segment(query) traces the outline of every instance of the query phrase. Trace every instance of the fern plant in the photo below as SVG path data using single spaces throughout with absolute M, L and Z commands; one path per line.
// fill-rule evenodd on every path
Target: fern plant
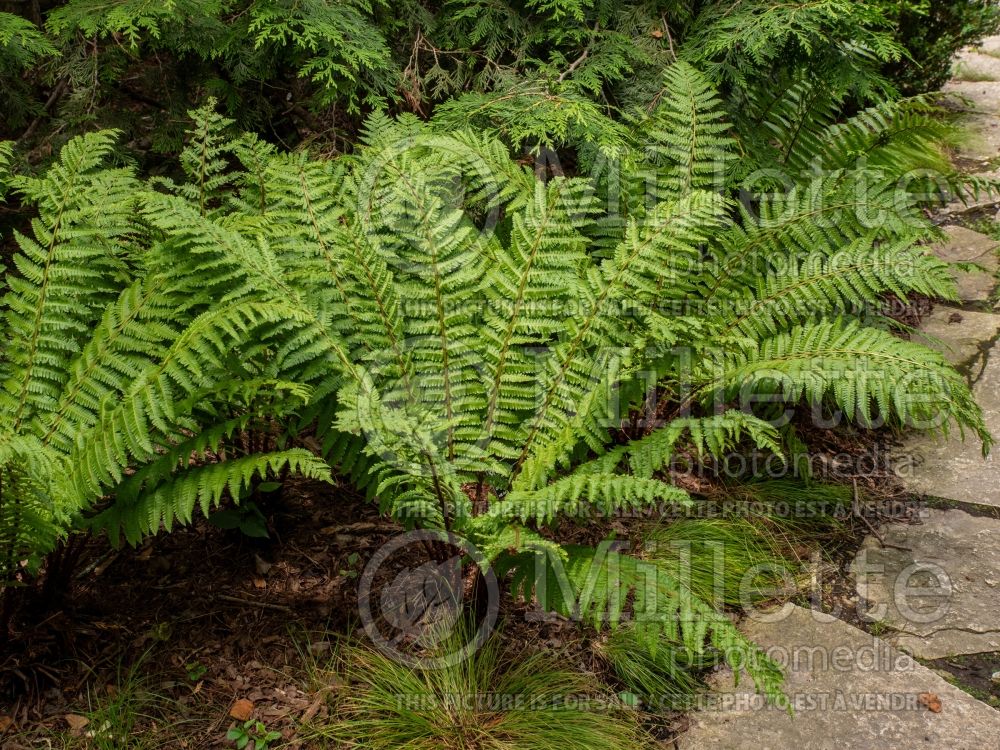
M 920 213 L 922 189 L 895 190 L 900 174 L 938 163 L 941 130 L 923 100 L 883 106 L 838 124 L 803 84 L 759 111 L 767 139 L 731 124 L 709 78 L 685 62 L 668 68 L 657 107 L 621 133 L 627 169 L 615 178 L 538 177 L 490 135 L 445 132 L 413 118 L 374 117 L 358 154 L 330 162 L 281 152 L 253 137 L 234 137 L 211 105 L 196 113 L 192 140 L 180 159 L 185 179 L 139 181 L 127 170 L 102 168 L 113 139 L 107 132 L 73 141 L 47 176 L 12 181 L 41 214 L 22 246 L 5 300 L 13 342 L 5 357 L 3 415 L 8 424 L 3 515 L 11 566 L 28 539 L 51 538 L 103 497 L 88 523 L 131 541 L 183 521 L 260 474 L 290 466 L 310 476 L 326 476 L 326 463 L 300 448 L 235 458 L 219 446 L 265 411 L 288 436 L 314 425 L 326 460 L 399 520 L 470 540 L 519 593 L 544 608 L 612 625 L 631 615 L 652 643 L 665 639 L 690 651 L 693 660 L 711 649 L 751 664 L 760 689 L 775 695 L 779 674 L 713 605 L 702 600 L 668 567 L 610 540 L 595 548 L 561 545 L 552 525 L 588 507 L 607 513 L 694 502 L 668 479 L 670 460 L 682 450 L 710 460 L 745 442 L 780 453 L 783 435 L 747 401 L 834 408 L 861 425 L 881 420 L 946 430 L 952 422 L 990 440 L 964 380 L 936 353 L 892 335 L 887 323 L 864 309 L 885 293 L 954 296 L 949 269 L 922 248 L 934 231 Z M 618 445 L 618 425 L 646 400 L 653 384 L 660 404 L 638 438 Z M 792 186 L 778 196 L 768 178 L 782 167 Z
M 662 104 L 634 135 L 655 167 L 637 176 L 648 193 L 631 197 L 615 216 L 601 215 L 595 204 L 611 205 L 599 184 L 561 177 L 545 183 L 511 175 L 508 157 L 471 136 L 462 136 L 466 151 L 504 177 L 491 195 L 457 166 L 433 131 L 421 138 L 417 124 L 377 122 L 344 192 L 351 209 L 338 229 L 390 267 L 377 286 L 397 343 L 403 331 L 413 350 L 394 344 L 392 367 L 365 367 L 364 380 L 341 388 L 333 428 L 365 438 L 375 495 L 396 515 L 470 537 L 501 570 L 512 571 L 514 589 L 546 608 L 615 623 L 626 608 L 697 655 L 706 647 L 749 649 L 725 619 L 657 565 L 609 545 L 597 550 L 559 546 L 543 529 L 584 501 L 604 512 L 691 501 L 662 475 L 674 452 L 691 443 L 702 456 L 719 456 L 743 438 L 778 452 L 778 432 L 764 421 L 732 407 L 742 393 L 774 394 L 783 402 L 835 406 L 851 420 L 869 425 L 875 418 L 947 429 L 950 419 L 991 442 L 965 383 L 937 354 L 891 335 L 884 322 L 858 315 L 857 305 L 873 305 L 884 292 L 955 296 L 947 267 L 919 245 L 933 231 L 919 217 L 917 192 L 885 196 L 901 172 L 936 163 L 940 133 L 918 103 L 862 114 L 843 125 L 816 123 L 828 172 L 815 195 L 815 173 L 793 173 L 802 182 L 780 206 L 762 197 L 750 212 L 705 187 L 735 188 L 729 167 L 741 146 L 705 76 L 680 63 L 668 72 Z M 611 430 L 629 408 L 629 382 L 653 372 L 676 416 L 638 440 L 609 447 Z M 502 207 L 496 231 L 482 233 L 492 200 Z M 852 194 L 853 179 L 863 172 L 875 186 L 869 195 Z M 773 674 L 763 666 L 754 673 L 765 689 L 774 690 Z M 403 141 L 409 144 L 403 156 L 386 156 L 387 144 Z M 798 158 L 802 147 L 789 137 L 783 152 Z M 751 155 L 762 163 L 773 158 L 768 144 Z M 864 213 L 877 208 L 884 214 L 877 225 Z M 690 416 L 692 406 L 715 413 L 706 417 Z M 359 319 L 379 322 L 379 316 L 359 311 Z M 453 191 L 465 179 L 468 198 Z M 355 350 L 353 361 L 372 361 Z
M 914 113 L 903 106 L 886 114 L 866 112 L 840 126 L 809 121 L 812 139 L 752 142 L 729 124 L 707 78 L 681 62 L 668 72 L 661 104 L 629 137 L 650 154 L 648 169 L 625 176 L 613 197 L 604 182 L 561 177 L 543 181 L 513 160 L 501 142 L 472 133 L 445 134 L 412 118 L 371 120 L 363 151 L 333 163 L 279 153 L 255 141 L 210 136 L 209 168 L 186 187 L 138 191 L 139 214 L 161 241 L 142 257 L 196 316 L 218 299 L 280 306 L 286 316 L 252 352 L 258 377 L 310 387 L 312 398 L 294 419 L 317 426 L 325 457 L 397 519 L 472 541 L 520 594 L 548 609 L 612 625 L 628 615 L 696 656 L 710 650 L 746 658 L 761 689 L 776 694 L 779 676 L 719 611 L 699 598 L 666 567 L 610 540 L 596 548 L 562 546 L 550 527 L 586 505 L 607 513 L 694 502 L 665 473 L 678 450 L 716 458 L 745 441 L 780 453 L 780 430 L 746 408 L 746 396 L 836 408 L 861 425 L 880 420 L 946 430 L 952 422 L 990 441 L 964 380 L 932 351 L 894 336 L 885 322 L 857 310 L 886 292 L 954 296 L 949 270 L 919 244 L 934 231 L 919 215 L 919 195 L 887 196 L 883 188 L 897 170 L 936 159 L 934 128 L 896 127 Z M 830 173 L 792 172 L 798 183 L 780 200 L 761 195 L 739 205 L 727 196 L 743 184 L 735 156 L 743 148 L 752 163 L 796 162 L 814 140 Z M 185 507 L 153 492 L 139 492 L 136 506 L 127 492 L 97 519 L 114 533 L 123 527 L 150 531 Z M 616 427 L 641 401 L 650 382 L 657 385 L 663 422 L 647 422 L 644 437 L 615 446 Z M 862 195 L 853 190 L 858 175 L 868 175 L 877 187 Z M 206 134 L 226 126 L 200 113 Z M 244 165 L 237 174 L 225 171 L 231 159 Z M 877 209 L 882 221 L 872 225 L 867 212 Z

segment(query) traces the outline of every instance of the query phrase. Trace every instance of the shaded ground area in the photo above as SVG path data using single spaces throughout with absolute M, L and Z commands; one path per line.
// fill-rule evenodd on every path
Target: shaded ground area
M 1000 708 L 1000 652 L 988 653 L 968 654 L 921 662 L 947 681 L 959 687 L 978 699 L 987 703 L 995 708 Z
M 299 482 L 287 488 L 293 499 L 270 516 L 272 540 L 262 543 L 199 521 L 192 528 L 151 539 L 142 548 L 100 554 L 83 566 L 71 600 L 40 623 L 23 632 L 0 666 L 8 696 L 19 696 L 2 714 L 12 718 L 15 727 L 58 731 L 71 729 L 64 716 L 103 699 L 93 691 L 120 689 L 121 678 L 137 666 L 143 692 L 155 693 L 174 715 L 161 718 L 161 723 L 177 722 L 182 735 L 199 723 L 200 729 L 186 738 L 191 746 L 211 747 L 224 736 L 230 706 L 240 697 L 255 702 L 258 716 L 280 725 L 309 711 L 315 699 L 307 691 L 307 663 L 328 657 L 332 644 L 325 634 L 346 632 L 357 608 L 355 578 L 366 553 L 399 531 L 397 525 L 378 519 L 372 506 L 350 493 Z M 16 738 L 3 747 L 18 747 Z

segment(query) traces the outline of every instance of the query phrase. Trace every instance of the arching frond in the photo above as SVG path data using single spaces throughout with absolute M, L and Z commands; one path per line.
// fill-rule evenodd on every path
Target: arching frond
M 126 235 L 133 227 L 134 212 L 132 206 L 136 184 L 128 170 L 109 169 L 104 164 L 114 145 L 116 134 L 107 130 L 71 140 L 62 150 L 57 161 L 42 177 L 16 177 L 10 183 L 29 202 L 38 206 L 39 216 L 32 223 L 32 236 L 16 234 L 20 252 L 13 258 L 17 274 L 7 274 L 8 292 L 3 299 L 7 342 L 2 369 L 3 390 L 0 394 L 0 419 L 6 429 L 17 431 L 35 414 L 55 403 L 66 376 L 59 363 L 78 350 L 88 328 L 101 313 L 96 312 L 114 293 L 114 278 L 120 269 Z
M 626 554 L 612 542 L 604 542 L 596 548 L 564 545 L 561 557 L 544 548 L 508 557 L 499 565 L 503 572 L 512 572 L 512 588 L 529 603 L 534 602 L 542 612 L 555 612 L 567 617 L 615 627 L 624 619 L 628 606 L 635 626 L 646 632 L 656 632 L 681 645 L 692 655 L 700 655 L 710 650 L 724 656 L 736 668 L 747 668 L 760 691 L 771 698 L 780 699 L 782 676 L 779 668 L 740 633 L 729 618 L 703 602 L 663 566 Z
M 286 468 L 301 476 L 318 480 L 330 481 L 330 470 L 325 462 L 304 449 L 287 450 L 231 459 L 217 463 L 209 463 L 188 469 L 178 476 L 170 478 L 134 497 L 120 497 L 107 509 L 90 520 L 89 524 L 94 528 L 105 532 L 115 541 L 122 535 L 129 544 L 136 544 L 148 535 L 171 530 L 175 522 L 190 523 L 196 508 L 207 516 L 212 508 L 219 505 L 225 492 L 237 499 L 244 490 L 250 490 L 252 479 L 276 476 Z
M 719 352 L 704 372 L 704 392 L 720 389 L 732 393 L 740 389 L 777 394 L 786 402 L 831 403 L 850 421 L 870 426 L 877 416 L 923 429 L 947 431 L 952 422 L 972 430 L 983 442 L 986 451 L 993 442 L 982 420 L 982 416 L 963 378 L 937 353 L 921 345 L 902 340 L 883 330 L 866 327 L 852 321 L 834 320 L 795 326 L 787 332 L 755 342 L 754 346 Z

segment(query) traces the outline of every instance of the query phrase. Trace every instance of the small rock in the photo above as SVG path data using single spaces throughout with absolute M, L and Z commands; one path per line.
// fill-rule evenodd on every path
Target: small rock
M 331 651 L 331 643 L 328 641 L 320 641 L 309 644 L 309 651 L 314 655 L 320 655 Z
M 1000 685 L 1000 671 L 998 671 L 991 674 L 991 681 L 995 684 Z

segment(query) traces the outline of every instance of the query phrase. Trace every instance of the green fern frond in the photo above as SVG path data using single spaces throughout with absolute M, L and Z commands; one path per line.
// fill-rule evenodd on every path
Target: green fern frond
M 188 113 L 194 124 L 189 141 L 179 154 L 179 161 L 188 180 L 174 188 L 192 203 L 202 214 L 206 214 L 223 193 L 233 178 L 229 173 L 228 157 L 233 153 L 235 144 L 227 131 L 235 122 L 218 114 L 216 100 L 210 97 L 202 107 Z
M 197 507 L 206 517 L 212 507 L 218 507 L 225 493 L 234 498 L 239 498 L 244 490 L 250 489 L 253 479 L 279 475 L 286 468 L 304 477 L 331 482 L 329 466 L 322 460 L 303 448 L 230 459 L 189 468 L 177 477 L 172 477 L 129 501 L 121 497 L 107 509 L 87 522 L 92 528 L 106 532 L 112 540 L 117 540 L 122 534 L 129 544 L 136 544 L 146 535 L 158 533 L 162 529 L 169 532 L 175 522 L 190 523 Z
M 777 394 L 788 404 L 804 400 L 812 404 L 822 404 L 828 399 L 850 420 L 866 426 L 873 423 L 875 407 L 881 417 L 923 429 L 947 432 L 953 420 L 962 428 L 970 428 L 983 442 L 985 452 L 993 442 L 964 379 L 937 353 L 921 345 L 902 340 L 883 330 L 865 327 L 855 322 L 834 319 L 795 327 L 787 332 L 755 342 L 753 346 L 717 353 L 704 373 L 706 383 L 701 392 L 722 390 L 730 394 L 741 388 Z
M 45 440 L 65 451 L 71 449 L 78 431 L 95 424 L 102 404 L 109 402 L 126 392 L 135 379 L 156 359 L 164 354 L 167 346 L 177 335 L 174 307 L 162 297 L 156 283 L 137 281 L 122 291 L 117 301 L 106 308 L 103 318 L 82 350 L 67 366 L 68 375 L 57 402 L 39 419 L 35 430 Z
M 124 469 L 133 460 L 148 461 L 154 458 L 157 451 L 154 436 L 161 433 L 169 443 L 176 435 L 180 420 L 187 416 L 174 409 L 183 397 L 206 387 L 225 377 L 226 365 L 233 349 L 262 327 L 298 317 L 294 308 L 273 303 L 243 302 L 217 308 L 200 315 L 175 339 L 163 355 L 137 376 L 126 391 L 112 400 L 103 401 L 94 424 L 79 431 L 70 457 L 72 469 L 67 480 L 81 498 L 100 497 L 103 487 L 122 482 Z
M 596 548 L 563 546 L 564 559 L 544 549 L 507 557 L 497 567 L 503 573 L 512 572 L 511 588 L 529 602 L 535 602 L 541 610 L 614 627 L 622 621 L 628 606 L 636 627 L 648 632 L 655 632 L 680 645 L 691 655 L 705 654 L 708 649 L 723 655 L 736 670 L 746 669 L 760 691 L 773 700 L 781 700 L 781 671 L 758 647 L 746 639 L 727 616 L 705 604 L 662 566 L 623 553 L 607 540 Z
M 825 151 L 823 132 L 835 121 L 845 94 L 815 82 L 804 75 L 787 86 L 767 86 L 750 98 L 751 116 L 742 121 L 741 140 L 748 150 L 752 166 L 758 169 L 786 168 L 796 174 L 804 173 L 816 157 Z M 743 170 L 751 173 L 751 166 Z
M 604 425 L 593 420 L 603 415 L 592 406 L 595 399 L 605 398 L 621 367 L 628 367 L 629 354 L 607 349 L 611 346 L 626 347 L 637 342 L 619 308 L 624 299 L 651 301 L 668 290 L 683 293 L 683 268 L 699 256 L 699 246 L 720 222 L 725 201 L 709 192 L 697 191 L 678 200 L 663 203 L 640 225 L 633 220 L 615 255 L 588 275 L 588 295 L 581 300 L 580 310 L 565 322 L 567 331 L 542 362 L 538 403 L 529 421 L 520 428 L 517 444 L 522 446 L 514 467 L 519 470 L 528 461 L 533 479 L 541 479 L 573 448 L 565 434 L 569 429 L 596 449 L 605 444 Z
M 636 476 L 579 472 L 558 480 L 538 490 L 511 491 L 501 501 L 491 504 L 488 515 L 503 519 L 516 519 L 522 522 L 533 521 L 545 524 L 562 515 L 571 517 L 582 502 L 608 516 L 618 511 L 635 511 L 654 507 L 658 500 L 680 507 L 691 505 L 689 495 L 681 489 L 658 480 Z
M 8 291 L 4 298 L 8 343 L 0 377 L 3 382 L 0 410 L 5 427 L 17 432 L 34 414 L 55 404 L 66 376 L 58 364 L 78 350 L 100 307 L 114 294 L 114 278 L 119 268 L 128 234 L 134 227 L 133 199 L 136 185 L 129 171 L 104 168 L 105 161 L 113 149 L 116 133 L 107 131 L 74 138 L 61 150 L 58 161 L 41 177 L 19 176 L 10 182 L 28 201 L 38 206 L 39 216 L 32 223 L 33 236 L 15 234 L 20 250 L 13 260 L 18 273 L 7 275 Z
M 744 287 L 755 287 L 762 276 L 783 271 L 791 263 L 803 262 L 810 257 L 838 258 L 844 249 L 866 242 L 871 247 L 884 240 L 896 246 L 906 245 L 901 240 L 931 239 L 935 232 L 921 212 L 918 202 L 900 194 L 895 184 L 869 184 L 865 190 L 859 190 L 846 172 L 835 171 L 807 185 L 797 185 L 779 196 L 759 198 L 753 213 L 741 205 L 741 221 L 733 222 L 713 239 L 713 257 L 700 271 L 699 296 L 708 302 Z
M 721 459 L 744 439 L 748 439 L 758 448 L 770 451 L 777 455 L 783 455 L 779 432 L 768 422 L 736 409 L 708 417 L 678 417 L 648 435 L 612 449 L 604 455 L 581 466 L 578 471 L 588 473 L 611 473 L 618 469 L 625 459 L 634 476 L 642 478 L 651 478 L 669 464 L 682 445 L 693 449 L 698 456 Z
M 729 163 L 734 157 L 732 148 L 734 141 L 729 135 L 731 128 L 716 92 L 709 79 L 684 61 L 669 66 L 664 75 L 665 82 L 660 101 L 648 122 L 639 125 L 639 136 L 656 167 L 657 174 L 668 195 L 683 195 L 694 189 L 718 190 L 722 188 Z
M 311 299 L 320 301 L 336 332 L 350 343 L 354 358 L 363 358 L 373 353 L 392 352 L 397 377 L 405 377 L 402 322 L 391 273 L 373 245 L 378 240 L 347 216 L 341 205 L 344 176 L 334 164 L 310 161 L 303 156 L 277 156 L 269 161 L 264 176 L 268 189 L 266 217 L 272 244 L 292 284 L 307 291 Z
M 490 450 L 499 458 L 509 459 L 517 456 L 518 427 L 524 414 L 532 410 L 537 363 L 525 350 L 530 345 L 543 346 L 549 338 L 563 331 L 564 312 L 554 305 L 546 309 L 546 302 L 575 296 L 580 286 L 578 270 L 586 261 L 586 241 L 579 228 L 593 210 L 585 181 L 556 179 L 547 184 L 535 182 L 532 201 L 513 215 L 509 242 L 497 248 L 496 262 L 482 285 L 488 300 L 482 327 L 488 384 L 483 432 L 491 442 Z
M 765 337 L 819 316 L 845 314 L 853 310 L 862 311 L 866 305 L 875 306 L 884 294 L 891 293 L 904 300 L 913 292 L 932 298 L 956 299 L 956 288 L 948 264 L 914 246 L 912 239 L 880 244 L 873 235 L 859 239 L 831 257 L 819 254 L 801 260 L 787 259 L 785 267 L 758 278 L 756 288 L 739 287 L 727 280 L 719 297 L 727 330 L 752 338 Z
M 6 434 L 0 440 L 0 587 L 14 582 L 19 575 L 30 574 L 38 568 L 45 554 L 53 549 L 75 510 L 70 497 L 59 492 L 54 481 L 61 469 L 60 457 L 44 446 L 36 437 Z
M 827 146 L 822 153 L 826 167 L 833 169 L 846 169 L 863 161 L 865 168 L 886 172 L 896 180 L 914 170 L 925 169 L 948 173 L 951 166 L 942 146 L 949 141 L 952 129 L 944 120 L 928 98 L 918 97 L 897 101 L 885 102 L 862 111 L 844 122 L 831 125 L 823 136 Z

